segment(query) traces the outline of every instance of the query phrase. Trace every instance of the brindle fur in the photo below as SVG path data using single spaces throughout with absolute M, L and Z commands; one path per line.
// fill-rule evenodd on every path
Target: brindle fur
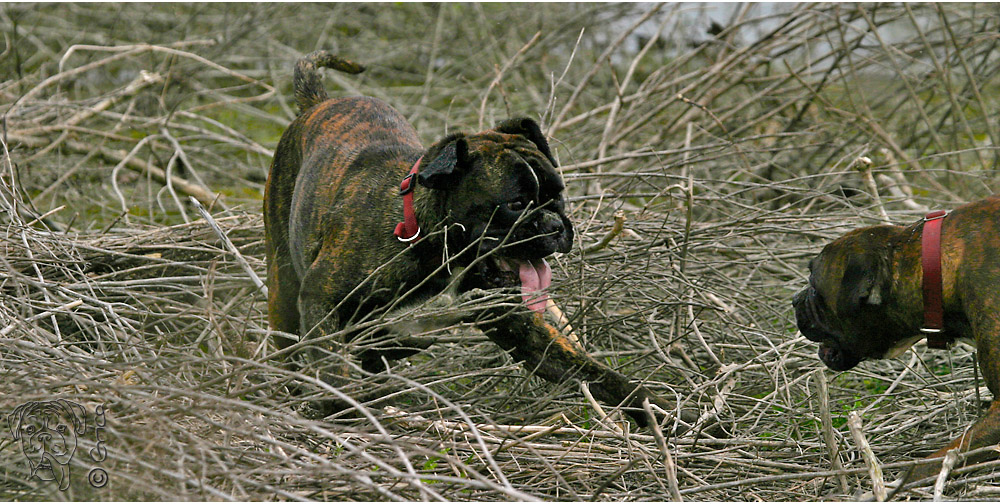
M 881 225 L 855 230 L 830 243 L 810 263 L 810 285 L 796 295 L 793 302 L 800 331 L 810 340 L 821 342 L 820 357 L 834 370 L 848 370 L 863 360 L 881 358 L 892 346 L 918 334 L 923 321 L 921 251 L 922 221 L 906 226 Z M 960 207 L 950 213 L 942 222 L 942 270 L 944 310 L 944 332 L 950 339 L 965 338 L 975 341 L 979 367 L 994 398 L 988 411 L 961 436 L 928 457 L 939 457 L 955 447 L 964 451 L 1000 443 L 1000 359 L 1000 258 L 1000 196 L 995 196 Z M 934 475 L 940 470 L 940 462 L 916 465 L 903 481 L 914 481 Z M 966 463 L 990 459 L 995 454 L 984 453 L 968 457 Z
M 470 266 L 461 279 L 459 291 L 468 294 L 483 289 L 519 286 L 516 273 L 498 270 L 494 262 L 476 259 L 489 254 L 534 261 L 555 252 L 569 252 L 573 228 L 563 209 L 563 185 L 547 143 L 538 126 L 531 119 L 512 119 L 479 134 L 451 134 L 424 150 L 413 127 L 387 103 L 368 97 L 328 99 L 315 70 L 321 65 L 351 71 L 359 67 L 321 51 L 305 57 L 295 68 L 295 95 L 301 111 L 279 141 L 266 186 L 264 207 L 269 293 L 269 320 L 271 328 L 303 337 L 292 351 L 311 346 L 312 363 L 323 361 L 321 377 L 334 384 L 348 375 L 349 339 L 333 338 L 353 323 L 401 303 L 419 302 L 445 290 L 454 279 L 442 265 L 443 252 L 447 249 L 452 269 Z M 477 322 L 486 335 L 544 379 L 557 382 L 571 379 L 588 381 L 596 398 L 614 405 L 624 404 L 641 426 L 646 420 L 640 406 L 646 398 L 668 410 L 671 405 L 593 358 L 535 312 L 507 309 L 502 312 L 487 310 L 464 318 Z M 422 159 L 413 205 L 424 237 L 411 246 L 400 242 L 391 232 L 403 214 L 399 183 L 418 159 Z M 380 357 L 396 358 L 417 352 L 427 344 L 407 340 L 401 345 L 362 354 L 363 367 L 374 372 L 384 368 Z M 530 201 L 531 210 L 515 215 L 502 205 L 521 198 Z M 292 339 L 278 337 L 275 342 L 283 349 L 293 344 Z M 520 294 L 512 292 L 509 304 L 520 304 Z M 696 413 L 684 412 L 685 421 L 697 419 Z M 323 336 L 324 345 L 308 345 Z

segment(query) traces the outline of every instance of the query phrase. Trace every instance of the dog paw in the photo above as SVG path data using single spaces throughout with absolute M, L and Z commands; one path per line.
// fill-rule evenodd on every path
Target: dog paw
M 473 288 L 461 294 L 460 298 L 460 302 L 467 302 L 474 301 L 480 299 L 485 298 L 490 295 L 489 291 L 483 289 L 477 288 Z
M 439 309 L 450 308 L 456 304 L 456 297 L 450 293 L 443 293 L 431 299 L 425 306 L 432 309 Z
M 337 410 L 334 404 L 330 401 L 306 401 L 299 404 L 295 409 L 304 418 L 312 420 L 318 420 L 335 413 Z

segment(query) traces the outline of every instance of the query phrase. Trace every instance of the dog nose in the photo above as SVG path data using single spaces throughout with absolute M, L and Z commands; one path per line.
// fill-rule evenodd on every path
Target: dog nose
M 810 288 L 806 287 L 794 295 L 792 301 L 793 306 L 797 307 L 805 300 L 807 293 Z
M 538 234 L 543 235 L 552 235 L 557 237 L 564 232 L 565 228 L 561 219 L 558 215 L 553 212 L 545 212 L 536 223 Z
M 572 227 L 566 223 L 561 215 L 557 213 L 543 210 L 542 215 L 534 222 L 535 234 L 550 248 L 549 253 L 554 252 L 559 252 L 566 253 L 571 249 L 572 245 L 573 234 Z

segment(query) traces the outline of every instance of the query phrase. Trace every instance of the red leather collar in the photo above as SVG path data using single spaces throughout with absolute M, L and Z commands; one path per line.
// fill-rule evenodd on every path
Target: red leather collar
M 422 157 L 420 157 L 413 166 L 406 177 L 401 182 L 399 195 L 403 197 L 404 215 L 404 221 L 397 224 L 394 231 L 394 235 L 402 242 L 407 243 L 411 245 L 420 239 L 420 228 L 418 224 L 413 206 L 413 190 L 416 184 L 415 178 L 418 172 Z
M 939 210 L 927 214 L 924 218 L 922 237 L 922 259 L 923 279 L 922 284 L 924 308 L 924 324 L 920 331 L 927 336 L 927 345 L 931 348 L 946 349 L 949 339 L 944 335 L 943 318 L 943 306 L 941 254 L 941 230 L 943 218 L 947 215 L 947 211 Z

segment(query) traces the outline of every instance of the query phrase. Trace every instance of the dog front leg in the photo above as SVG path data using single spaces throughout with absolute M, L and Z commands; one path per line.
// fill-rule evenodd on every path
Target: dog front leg
M 984 416 L 977 421 L 964 433 L 942 448 L 927 457 L 927 459 L 939 458 L 937 460 L 916 465 L 903 477 L 898 489 L 910 482 L 914 482 L 937 475 L 942 470 L 942 463 L 940 459 L 951 450 L 956 449 L 962 452 L 968 451 L 1000 443 L 1000 400 L 994 400 Z M 984 451 L 966 457 L 963 464 L 977 463 L 997 457 L 997 453 L 990 451 Z
M 345 344 L 344 337 L 339 328 L 339 318 L 337 313 L 320 300 L 306 294 L 300 295 L 298 308 L 300 315 L 301 338 L 305 346 L 299 358 L 303 365 L 303 371 L 333 385 L 340 385 L 349 374 L 350 367 L 348 363 L 349 354 Z
M 309 396 L 300 412 L 308 418 L 321 418 L 336 414 L 354 417 L 358 414 L 352 411 L 360 404 L 367 409 L 379 406 L 382 398 L 397 389 L 383 379 L 368 377 L 363 384 L 357 383 L 361 373 L 352 373 L 352 362 L 356 357 L 373 369 L 378 369 L 374 362 L 366 362 L 367 352 L 355 352 L 356 348 L 349 342 L 351 333 L 340 328 L 338 313 L 320 303 L 310 303 L 304 298 L 298 303 L 303 327 L 311 327 L 310 331 L 304 331 L 302 348 L 295 357 L 300 364 L 300 371 L 325 383 L 347 395 L 349 399 L 312 386 L 302 386 Z
M 944 456 L 948 451 L 955 449 L 964 452 L 1000 443 L 1000 348 L 993 342 L 1000 333 L 1000 316 L 994 310 L 995 303 L 1000 303 L 999 295 L 990 288 L 982 288 L 968 298 L 967 303 L 978 308 L 972 312 L 979 314 L 971 320 L 973 334 L 984 335 L 977 338 L 977 359 L 983 378 L 994 398 L 985 414 L 962 434 L 945 446 L 926 458 L 937 458 Z M 938 474 L 942 467 L 941 460 L 914 466 L 903 478 L 903 483 L 898 488 L 909 482 L 913 482 Z M 993 451 L 986 451 L 966 456 L 963 464 L 971 464 L 997 458 L 997 453 Z

